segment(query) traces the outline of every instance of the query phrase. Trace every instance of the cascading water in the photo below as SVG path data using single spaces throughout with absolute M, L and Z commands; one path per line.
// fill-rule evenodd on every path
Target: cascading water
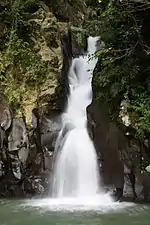
M 91 84 L 93 71 L 97 62 L 97 58 L 95 58 L 96 46 L 99 37 L 94 38 L 90 37 L 88 39 L 88 49 L 86 55 L 73 59 L 68 75 L 70 92 L 66 111 L 62 114 L 62 129 L 59 134 L 56 144 L 56 150 L 55 148 L 56 157 L 54 161 L 54 169 L 52 198 L 46 199 L 27 201 L 27 205 L 30 205 L 38 207 L 45 207 L 51 210 L 92 210 L 109 211 L 115 209 L 120 209 L 128 206 L 130 204 L 125 204 L 115 203 L 109 194 L 105 194 L 99 187 L 99 177 L 96 153 L 92 141 L 88 135 L 87 124 L 87 116 L 86 109 L 89 104 L 91 104 L 92 98 L 92 89 Z
M 69 83 L 70 95 L 69 93 L 67 108 L 65 112 L 62 116 L 63 127 L 61 131 L 57 140 L 56 147 L 57 157 L 55 163 L 54 173 L 53 188 L 53 196 L 58 197 L 72 197 L 95 196 L 99 191 L 99 179 L 97 161 L 96 153 L 91 139 L 90 139 L 87 128 L 87 116 L 86 109 L 88 105 L 92 103 L 92 89 L 91 84 L 93 71 L 97 62 L 97 57 L 95 57 L 96 47 L 99 37 L 88 37 L 88 49 L 86 54 L 72 60 L 72 64 L 70 68 L 68 77 L 69 79 Z

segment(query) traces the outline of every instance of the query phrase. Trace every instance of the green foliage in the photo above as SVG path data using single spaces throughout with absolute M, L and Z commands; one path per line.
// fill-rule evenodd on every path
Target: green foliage
M 0 73 L 1 87 L 8 98 L 10 103 L 15 104 L 18 106 L 22 99 L 28 94 L 27 92 L 33 89 L 39 89 L 41 85 L 45 82 L 45 80 L 47 77 L 48 70 L 48 66 L 47 62 L 41 60 L 40 56 L 34 53 L 27 42 L 25 42 L 21 39 L 19 39 L 15 31 L 12 31 L 11 33 L 9 42 L 7 43 L 7 47 L 5 51 L 2 52 L 1 58 L 0 63 L 1 61 Z
M 105 44 L 105 46 L 97 52 L 99 59 L 93 81 L 93 90 L 95 100 L 101 105 L 105 105 L 108 109 L 111 119 L 119 120 L 120 105 L 127 95 L 128 101 L 128 111 L 132 127 L 136 129 L 138 135 L 143 137 L 150 132 L 150 103 L 149 99 L 150 93 L 150 81 L 149 76 L 150 72 L 149 53 L 149 43 L 145 43 L 146 37 L 142 36 L 144 21 L 145 10 L 149 6 L 148 2 L 136 4 L 131 1 L 107 0 L 90 0 L 66 1 L 62 0 L 58 1 L 50 0 L 5 0 L 0 2 L 0 83 L 0 88 L 4 91 L 14 108 L 19 108 L 23 100 L 27 98 L 34 91 L 39 92 L 40 88 L 49 77 L 52 68 L 48 61 L 43 61 L 40 55 L 36 54 L 38 50 L 33 48 L 34 43 L 31 38 L 36 36 L 40 24 L 28 21 L 34 17 L 42 20 L 44 17 L 41 10 L 38 14 L 34 14 L 38 9 L 46 7 L 52 7 L 54 13 L 58 20 L 65 21 L 71 21 L 73 25 L 77 25 L 80 28 L 85 28 L 93 35 L 100 35 Z M 57 48 L 58 44 L 56 40 L 57 25 L 55 21 L 43 29 L 44 37 L 48 47 Z M 84 17 L 86 20 L 82 23 Z
M 150 103 L 149 98 L 150 94 L 149 83 L 149 65 L 148 55 L 144 54 L 144 43 L 141 31 L 143 24 L 143 19 L 138 12 L 134 4 L 130 4 L 126 1 L 110 1 L 105 9 L 101 8 L 100 25 L 99 31 L 100 29 L 101 38 L 105 43 L 105 47 L 101 49 L 97 53 L 99 60 L 98 65 L 95 71 L 95 74 L 93 82 L 94 90 L 94 97 L 99 104 L 106 104 L 111 118 L 117 120 L 119 119 L 120 105 L 126 95 L 128 98 L 130 103 L 128 109 L 132 127 L 136 129 L 137 135 L 144 136 L 148 132 L 150 132 Z
M 4 29 L 2 34 L 0 37 L 1 48 L 0 59 L 0 88 L 5 94 L 8 99 L 14 110 L 20 110 L 21 105 L 23 101 L 27 99 L 31 96 L 33 92 L 39 93 L 41 87 L 44 82 L 49 78 L 50 74 L 50 66 L 48 61 L 44 61 L 39 54 L 37 54 L 33 47 L 33 44 L 30 39 L 31 31 L 31 26 L 28 21 L 33 13 L 39 8 L 37 8 L 39 1 L 31 0 L 16 0 L 12 1 L 6 0 L 2 3 L 0 3 L 0 13 L 1 17 L 0 24 L 2 23 L 4 25 Z
M 130 110 L 132 116 L 132 112 L 134 116 L 135 117 L 131 116 L 132 121 L 132 125 L 137 131 L 137 136 L 138 134 L 141 138 L 144 137 L 144 134 L 150 133 L 150 99 L 148 95 L 147 98 L 145 93 L 140 95 L 138 95 L 136 100 L 131 102 L 131 105 L 129 105 L 129 112 Z

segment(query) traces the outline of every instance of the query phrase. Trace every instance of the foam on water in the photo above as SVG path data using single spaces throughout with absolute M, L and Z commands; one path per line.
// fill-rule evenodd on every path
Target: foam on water
M 48 198 L 36 200 L 27 200 L 21 205 L 26 208 L 30 207 L 34 207 L 40 210 L 40 209 L 46 211 L 69 211 L 67 212 L 82 211 L 84 212 L 89 211 L 95 211 L 100 213 L 104 213 L 117 212 L 121 211 L 127 208 L 131 208 L 135 207 L 135 204 L 133 203 L 121 202 L 123 203 L 118 202 L 114 202 L 110 201 L 110 199 L 109 195 L 105 194 L 107 195 L 101 195 L 85 197 L 77 198 Z

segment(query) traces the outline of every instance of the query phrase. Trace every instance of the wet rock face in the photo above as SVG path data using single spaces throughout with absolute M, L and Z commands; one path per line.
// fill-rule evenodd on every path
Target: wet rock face
M 0 102 L 0 120 L 1 124 L 0 129 L 0 183 L 1 181 L 0 190 L 0 196 L 9 197 L 15 196 L 20 197 L 24 196 L 41 195 L 48 193 L 50 184 L 49 184 L 51 169 L 52 171 L 52 159 L 56 141 L 57 137 L 62 125 L 61 126 L 60 114 L 57 112 L 51 112 L 48 117 L 41 117 L 37 110 L 34 110 L 33 115 L 32 126 L 32 130 L 27 130 L 26 124 L 24 118 L 18 118 L 14 116 L 7 116 L 11 115 L 8 107 L 4 100 Z
M 34 177 L 33 176 L 29 177 L 29 178 L 25 180 L 23 186 L 24 184 L 24 190 L 28 192 L 28 194 L 32 196 L 33 195 L 43 195 L 45 191 L 44 186 L 43 188 L 41 177 Z
M 49 178 L 51 169 L 52 161 L 52 156 L 44 144 L 42 148 L 41 148 L 36 144 L 38 136 L 35 138 L 31 135 L 29 140 L 29 134 L 27 131 L 26 125 L 23 118 L 13 118 L 8 132 L 1 128 L 0 137 L 1 142 L 0 157 L 0 180 L 1 184 L 0 189 L 0 196 L 6 197 L 10 197 L 14 196 L 18 197 L 38 195 L 42 195 L 46 192 L 49 182 Z M 53 128 L 51 128 L 52 122 L 51 120 L 51 124 L 47 123 L 47 126 L 44 125 L 44 128 L 41 124 L 41 130 L 46 128 L 49 127 L 51 133 Z M 32 132 L 34 133 L 34 130 L 36 130 L 37 126 L 35 126 Z M 45 173 L 47 170 L 47 174 L 43 176 L 43 172 Z M 48 145 L 52 144 L 51 139 Z M 55 131 L 57 126 L 53 126 Z M 5 142 L 3 141 L 5 136 Z
M 26 127 L 23 119 L 21 118 L 15 118 L 13 119 L 8 106 L 3 96 L 1 96 L 0 101 L 0 120 L 1 124 L 0 129 L 0 177 L 1 181 L 0 194 L 9 195 L 8 192 L 12 193 L 12 189 L 10 190 L 9 184 L 10 186 L 15 182 L 13 181 L 21 180 L 23 177 L 23 172 L 25 168 L 29 150 L 29 142 L 28 140 Z
M 48 149 L 50 151 L 54 151 L 55 146 L 57 137 L 58 137 L 59 131 L 60 131 L 62 126 L 61 121 L 60 114 L 55 113 L 54 115 L 53 113 L 53 115 L 46 118 L 42 120 L 41 125 L 41 141 L 42 147 Z
M 4 171 L 4 164 L 2 160 L 0 162 L 0 177 L 1 177 L 5 174 Z
M 105 112 L 103 116 L 103 112 L 92 103 L 92 105 L 88 107 L 88 118 L 90 125 L 89 124 L 90 133 L 92 133 L 91 137 L 94 142 L 98 156 L 101 176 L 102 178 L 102 182 L 104 186 L 111 190 L 114 189 L 115 191 L 113 195 L 116 199 L 121 199 L 123 195 L 128 198 L 134 200 L 140 198 L 147 200 L 149 197 L 150 190 L 149 179 L 149 173 L 144 173 L 142 174 L 138 172 L 139 168 L 139 164 L 137 161 L 135 152 L 140 152 L 138 144 L 135 148 L 135 143 L 129 143 L 129 141 L 122 131 L 119 126 L 117 126 L 114 122 L 110 122 L 107 117 Z
M 26 127 L 24 122 L 22 118 L 15 118 L 17 119 L 13 119 L 12 124 L 12 128 L 9 134 L 8 139 L 8 148 L 9 152 L 12 152 L 17 151 L 18 153 L 18 157 L 20 161 L 24 164 L 25 164 L 28 156 L 29 148 L 29 141 L 28 139 Z
M 0 124 L 1 130 L 4 130 L 5 131 L 9 129 L 11 125 L 12 119 L 10 110 L 8 105 L 3 94 L 1 92 L 0 94 Z
M 12 168 L 12 172 L 15 178 L 17 179 L 21 179 L 22 177 L 22 170 L 25 169 L 27 159 L 29 151 L 29 142 L 26 129 L 25 124 L 22 118 L 16 118 L 12 120 L 12 127 L 8 136 L 8 155 L 10 158 L 10 160 Z
M 5 131 L 0 125 L 0 150 L 4 149 L 3 148 L 5 137 Z

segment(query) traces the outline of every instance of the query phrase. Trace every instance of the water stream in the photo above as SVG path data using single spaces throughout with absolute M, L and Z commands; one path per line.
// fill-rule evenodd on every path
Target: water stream
M 69 94 L 67 107 L 61 118 L 62 120 L 62 128 L 57 139 L 55 148 L 56 156 L 54 163 L 54 170 L 52 186 L 52 195 L 50 198 L 26 201 L 26 205 L 43 208 L 53 211 L 67 210 L 68 211 L 94 211 L 109 212 L 113 210 L 118 210 L 133 205 L 131 204 L 114 202 L 108 193 L 104 193 L 102 189 L 98 170 L 97 157 L 93 143 L 88 133 L 87 126 L 87 107 L 92 101 L 92 88 L 91 84 L 92 80 L 93 72 L 97 62 L 95 55 L 97 43 L 99 38 L 88 37 L 88 48 L 86 54 L 77 58 L 74 58 L 71 65 L 68 76 L 69 84 Z
M 97 62 L 97 59 L 94 55 L 96 51 L 96 44 L 99 38 L 88 37 L 88 49 L 86 54 L 72 60 L 72 64 L 70 68 L 68 76 L 70 93 L 68 97 L 68 101 L 67 108 L 62 117 L 63 126 L 56 144 L 57 158 L 55 164 L 53 187 L 53 196 L 60 197 L 72 197 L 95 196 L 99 191 L 99 176 L 98 172 L 97 159 L 94 147 L 87 130 L 87 120 L 86 109 L 88 105 L 92 102 L 92 89 L 91 84 L 93 71 Z

